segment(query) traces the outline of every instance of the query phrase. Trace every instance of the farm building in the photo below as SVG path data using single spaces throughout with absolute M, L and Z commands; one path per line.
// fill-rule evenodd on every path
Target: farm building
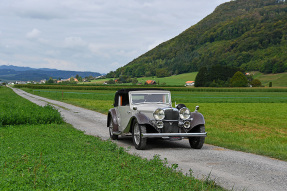
M 157 83 L 153 80 L 147 80 L 145 83 L 145 84 L 150 85 L 155 85 Z
M 195 81 L 186 81 L 185 86 L 194 86 Z

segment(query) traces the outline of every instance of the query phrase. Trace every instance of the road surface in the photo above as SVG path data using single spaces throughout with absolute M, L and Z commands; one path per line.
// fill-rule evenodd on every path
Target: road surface
M 150 159 L 155 155 L 159 155 L 162 159 L 166 158 L 169 164 L 178 164 L 178 168 L 184 172 L 189 174 L 189 170 L 192 169 L 193 175 L 199 179 L 205 179 L 208 177 L 213 180 L 219 185 L 230 190 L 236 190 L 281 191 L 287 191 L 287 162 L 248 153 L 234 151 L 220 147 L 205 144 L 201 150 L 191 149 L 187 140 L 173 142 L 160 140 L 154 140 L 148 141 L 147 150 L 142 151 L 134 149 L 132 139 L 127 136 L 115 141 L 118 145 L 127 149 L 129 153 L 136 154 L 142 157 Z M 19 95 L 39 105 L 43 106 L 47 104 L 53 105 L 61 114 L 67 123 L 72 124 L 75 128 L 85 132 L 86 134 L 100 137 L 105 140 L 109 138 L 108 128 L 106 126 L 106 120 L 107 116 L 96 112 L 78 107 L 58 101 L 52 100 L 27 93 L 19 89 L 12 89 Z

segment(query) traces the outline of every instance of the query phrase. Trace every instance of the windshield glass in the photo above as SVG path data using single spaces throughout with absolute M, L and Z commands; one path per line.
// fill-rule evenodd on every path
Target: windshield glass
M 131 94 L 132 104 L 137 104 L 152 103 L 165 104 L 169 104 L 170 102 L 170 98 L 169 93 L 133 93 L 135 94 Z

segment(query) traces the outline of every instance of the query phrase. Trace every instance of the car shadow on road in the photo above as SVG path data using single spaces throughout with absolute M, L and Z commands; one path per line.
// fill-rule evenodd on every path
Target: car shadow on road
M 147 142 L 147 146 L 145 150 L 168 149 L 192 149 L 189 144 L 189 143 L 188 139 L 185 139 L 177 141 L 173 141 L 161 139 L 148 139 Z M 119 146 L 130 147 L 134 147 L 133 141 L 131 137 L 132 136 L 121 136 L 123 137 L 119 137 L 119 139 L 115 142 L 117 142 Z M 202 150 L 209 150 L 208 146 L 204 145 L 202 148 Z

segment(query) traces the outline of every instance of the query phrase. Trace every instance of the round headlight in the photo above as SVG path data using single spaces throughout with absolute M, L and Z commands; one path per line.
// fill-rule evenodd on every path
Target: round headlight
M 190 129 L 190 122 L 189 121 L 185 121 L 184 124 L 184 128 L 188 129 L 189 127 Z
M 154 113 L 153 114 L 154 118 L 157 120 L 161 120 L 165 118 L 165 115 L 164 110 L 160 109 L 156 109 Z
M 180 108 L 179 115 L 182 120 L 186 120 L 190 118 L 190 114 L 191 114 L 189 109 L 187 108 L 182 108 L 181 110 Z
M 156 123 L 158 128 L 161 129 L 162 129 L 164 125 L 162 121 L 157 121 L 157 123 Z

